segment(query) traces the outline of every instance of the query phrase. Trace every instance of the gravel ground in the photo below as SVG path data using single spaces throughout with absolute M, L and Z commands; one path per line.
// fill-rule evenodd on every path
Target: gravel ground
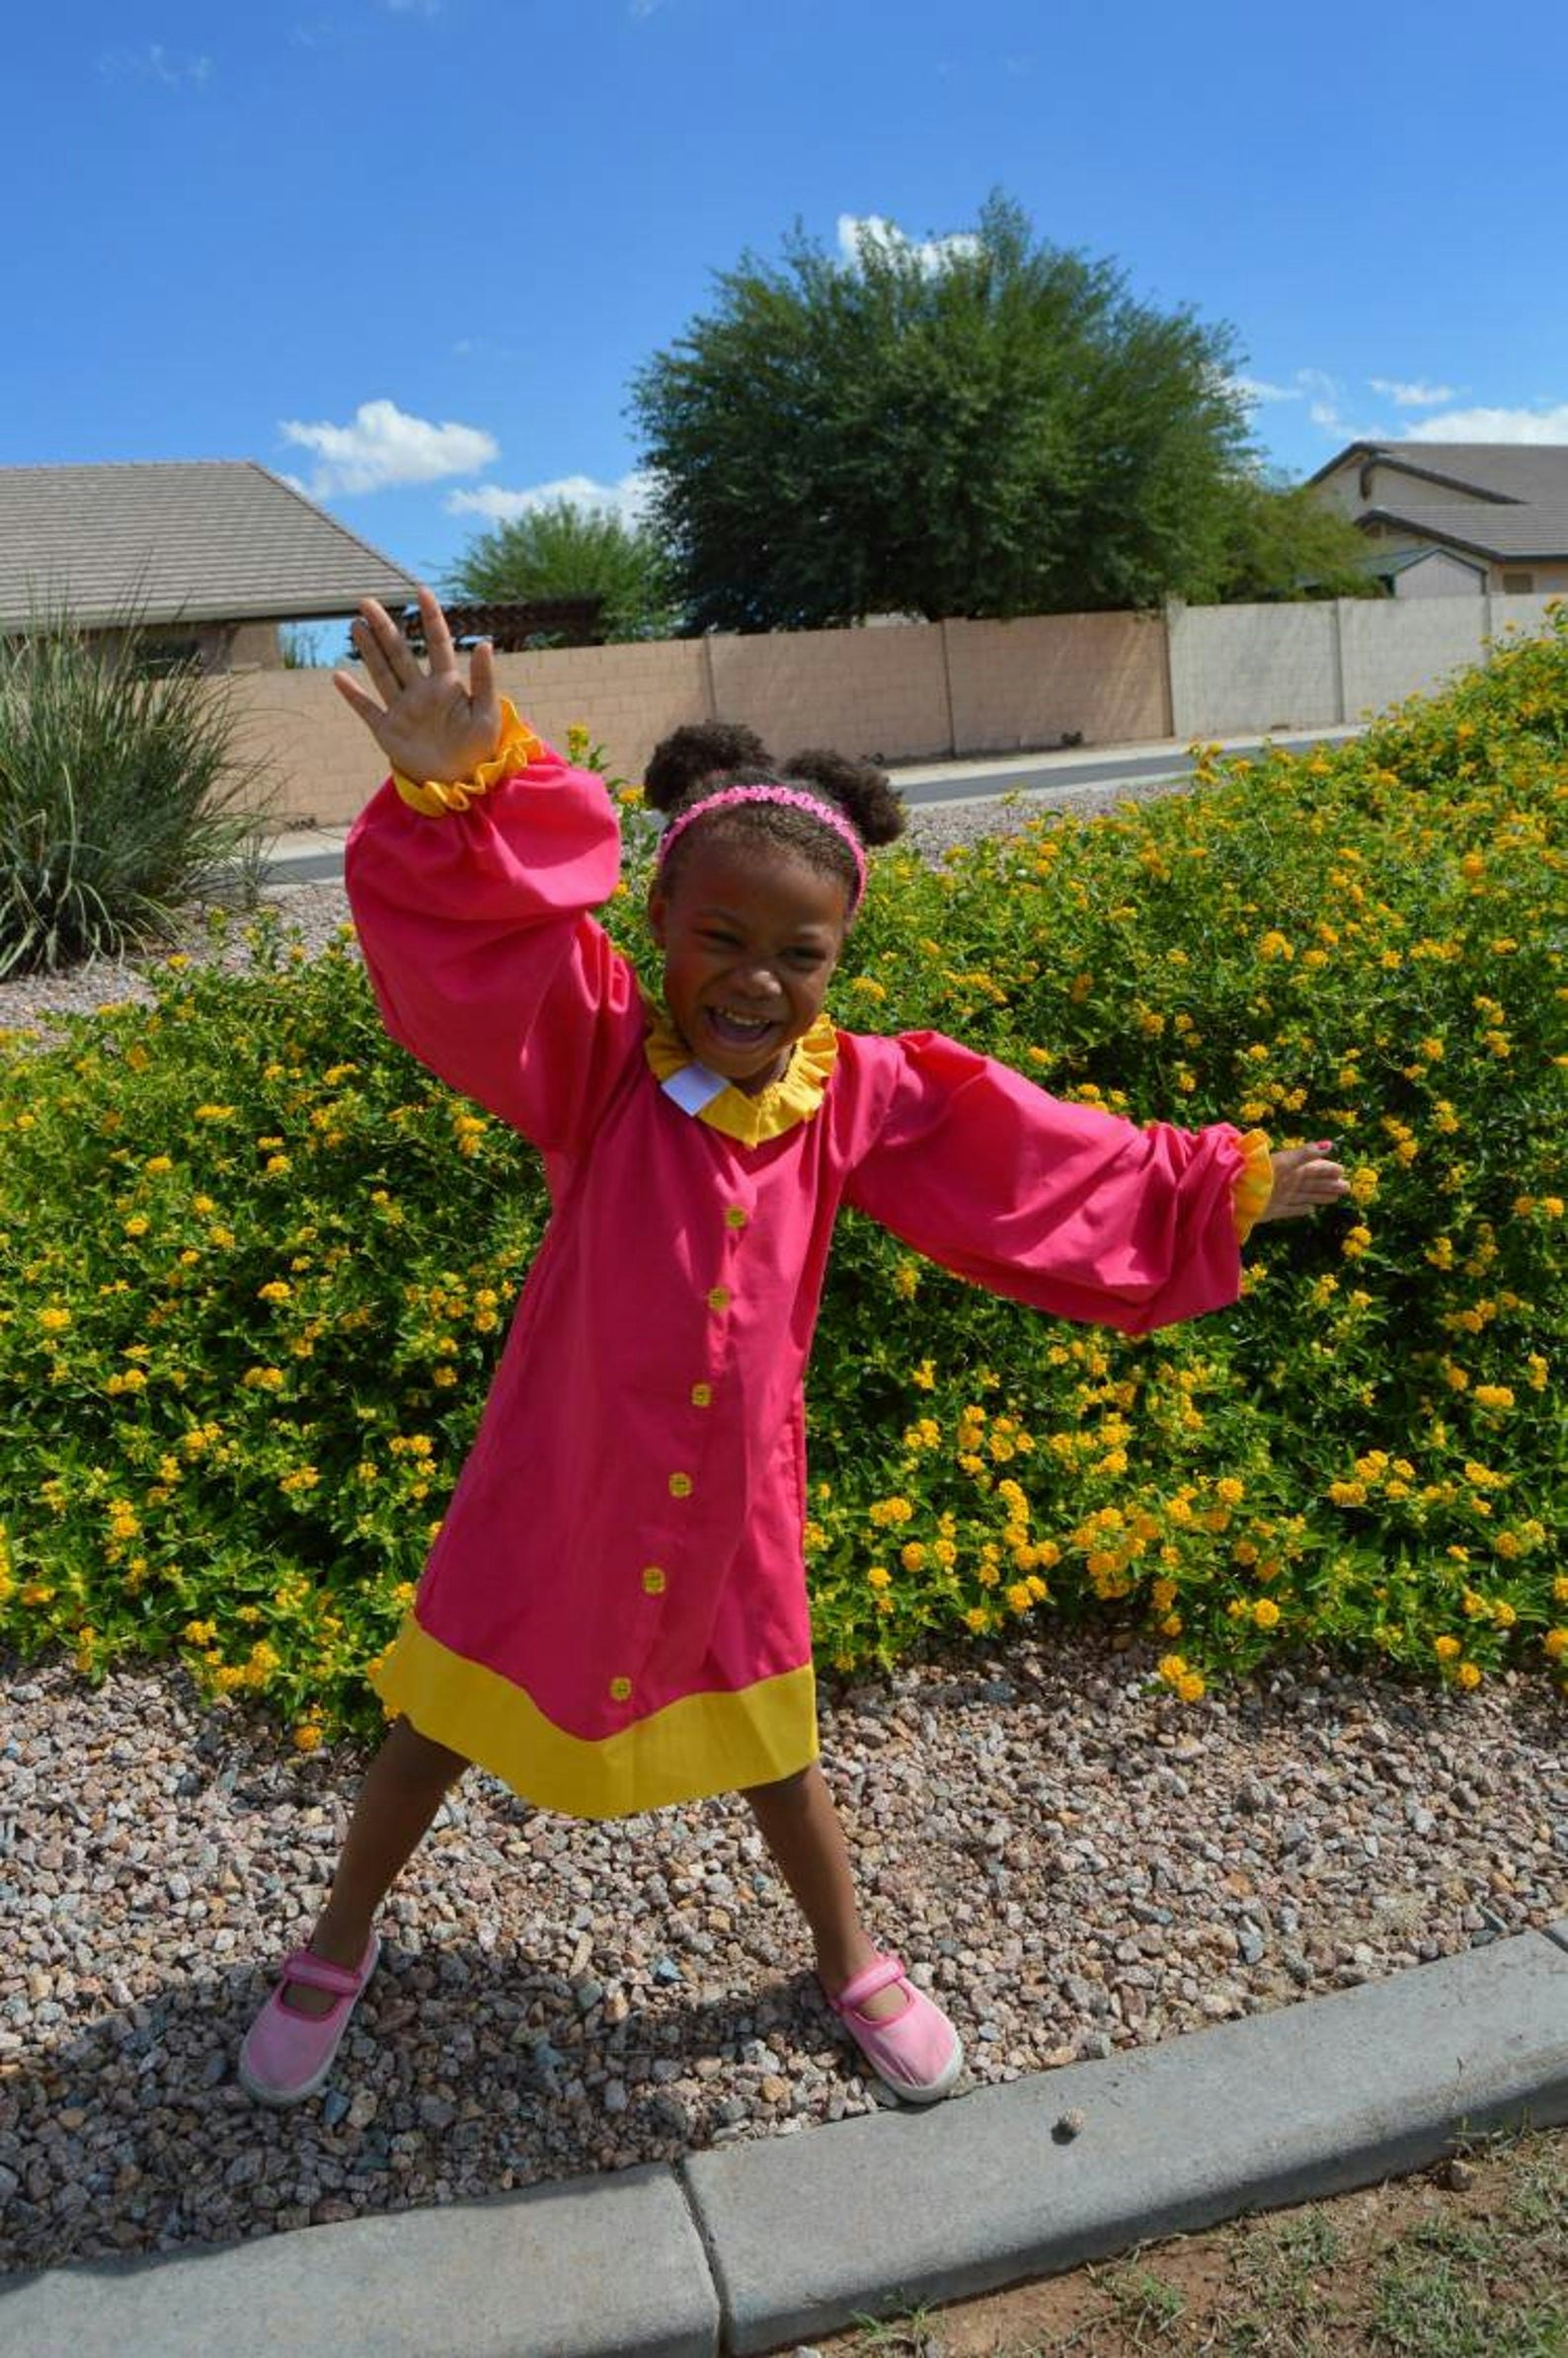
M 533 1811 L 472 1771 L 388 1903 L 385 1955 L 323 2097 L 281 2115 L 253 2106 L 234 2083 L 233 2055 L 276 1957 L 309 1929 L 360 1766 L 347 1751 L 302 1757 L 233 1706 L 204 1712 L 179 1673 L 117 1677 L 91 1692 L 63 1666 L 23 1674 L 7 1678 L 0 1895 L 8 1927 L 0 1960 L 0 2265 L 15 2268 L 236 2239 L 661 2160 L 737 2138 L 796 2133 L 876 2103 L 813 1988 L 805 1939 L 741 1802 L 713 1801 L 597 1827 Z M 1146 1663 L 1090 1636 L 1012 1644 L 993 1664 L 932 1665 L 824 1698 L 824 1769 L 844 1811 L 871 1926 L 951 2008 L 969 2048 L 971 2085 L 1111 2052 L 1371 1979 L 1568 1915 L 1568 1711 L 1508 1687 L 1462 1701 L 1342 1678 L 1279 1677 L 1266 1691 L 1188 1706 L 1146 1691 Z
M 385 1957 L 324 2096 L 288 2114 L 261 2111 L 234 2084 L 233 2055 L 277 1956 L 305 1933 L 325 1887 L 362 1761 L 347 1748 L 303 1757 L 234 1704 L 203 1709 L 181 1673 L 116 1676 L 92 1691 L 66 1668 L 0 1664 L 0 2267 L 230 2240 L 658 2160 L 737 2138 L 794 2133 L 877 2104 L 814 1989 L 803 1933 L 740 1802 L 712 1802 L 599 1827 L 530 1811 L 488 1777 L 469 1775 L 387 1906 Z M 1061 1636 L 823 1695 L 824 1769 L 844 1811 L 872 1926 L 950 2006 L 970 2049 L 970 2085 L 1095 2056 L 1371 1979 L 1568 1915 L 1568 1710 L 1536 1690 L 1502 1685 L 1465 1700 L 1304 1670 L 1250 1693 L 1185 1707 L 1148 1688 L 1145 1654 L 1119 1655 L 1102 1635 Z M 135 969 L 101 965 L 64 979 L 0 986 L 0 1026 L 145 990 Z M 274 896 L 310 943 L 325 942 L 346 913 L 339 889 L 314 885 Z M 984 807 L 916 819 L 927 849 L 1021 815 Z

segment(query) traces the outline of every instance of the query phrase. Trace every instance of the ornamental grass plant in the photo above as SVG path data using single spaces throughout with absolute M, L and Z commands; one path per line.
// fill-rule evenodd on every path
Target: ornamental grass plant
M 112 628 L 87 634 L 64 612 L 40 612 L 26 632 L 0 645 L 0 978 L 66 968 L 94 955 L 117 956 L 174 940 L 189 904 L 198 899 L 254 904 L 263 852 L 256 767 L 237 755 L 235 718 L 224 679 L 203 676 L 195 661 L 168 662 L 133 608 Z
M 1135 1661 L 1189 1699 L 1302 1648 L 1463 1691 L 1505 1674 L 1568 1685 L 1565 1422 L 1568 858 L 1568 613 L 1537 639 L 1510 640 L 1439 697 L 1404 704 L 1340 750 L 1201 762 L 1201 789 L 1084 823 L 1053 814 L 928 866 L 897 847 L 885 855 L 830 1001 L 848 1028 L 947 1030 L 1067 1095 L 1136 1117 L 1262 1125 L 1279 1144 L 1331 1137 L 1354 1175 L 1354 1204 L 1311 1223 L 1259 1230 L 1234 1309 L 1141 1339 L 1046 1320 L 950 1279 L 850 1214 L 841 1221 L 812 1373 L 809 1554 L 820 1658 L 846 1671 L 944 1643 L 1001 1645 L 1018 1624 L 1112 1615 Z M 73 1019 L 64 1047 L 18 1039 L 0 1052 L 0 1455 L 6 1533 L 0 1638 L 27 1657 L 63 1646 L 90 1677 L 125 1655 L 181 1657 L 206 1688 L 264 1696 L 306 1745 L 380 1715 L 362 1672 L 395 1631 L 471 1437 L 513 1297 L 548 1212 L 536 1157 L 386 1041 L 350 938 L 314 960 L 264 914 L 248 974 L 172 959 L 157 972 L 157 1003 Z M 609 925 L 657 981 L 641 919 L 647 836 L 635 825 Z

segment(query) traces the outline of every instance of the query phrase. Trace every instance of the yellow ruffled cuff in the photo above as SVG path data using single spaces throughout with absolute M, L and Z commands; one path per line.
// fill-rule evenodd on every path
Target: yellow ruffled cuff
M 1233 1201 L 1233 1217 L 1237 1241 L 1243 1244 L 1268 1204 L 1273 1192 L 1274 1180 L 1270 1140 L 1266 1133 L 1252 1129 L 1238 1140 L 1244 1162 L 1236 1180 Z
M 392 774 L 396 790 L 405 803 L 424 816 L 437 817 L 449 812 L 462 812 L 494 785 L 526 767 L 543 753 L 543 743 L 523 722 L 509 698 L 501 698 L 503 733 L 497 755 L 479 764 L 471 777 L 458 781 L 416 781 L 395 769 Z

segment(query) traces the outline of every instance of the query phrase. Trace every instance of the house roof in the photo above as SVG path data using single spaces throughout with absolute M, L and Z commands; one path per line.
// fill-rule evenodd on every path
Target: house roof
M 239 460 L 0 468 L 0 628 L 14 628 L 67 605 L 78 624 L 108 624 L 133 608 L 146 622 L 274 620 L 347 613 L 366 594 L 401 604 L 414 595 L 415 580 L 259 463 Z
M 1568 444 L 1403 441 L 1387 442 L 1364 440 L 1347 445 L 1307 480 L 1314 485 L 1353 459 L 1376 462 L 1437 486 L 1457 489 L 1479 498 L 1509 503 L 1562 503 L 1568 500 Z
M 1380 523 L 1489 559 L 1568 562 L 1568 444 L 1357 441 L 1347 446 L 1308 480 L 1312 486 L 1354 461 L 1379 466 L 1401 479 L 1393 487 L 1383 482 L 1376 502 L 1359 511 L 1352 519 L 1359 524 Z
M 1430 544 L 1399 545 L 1384 543 L 1372 543 L 1362 562 L 1369 573 L 1381 578 L 1390 578 L 1403 573 L 1415 566 L 1430 561 L 1450 561 L 1468 565 L 1473 561 L 1461 555 L 1450 556 L 1449 550 L 1435 548 Z M 1475 568 L 1484 574 L 1484 563 Z
M 1397 505 L 1370 506 L 1353 519 L 1359 524 L 1381 523 L 1486 558 L 1503 561 L 1561 562 L 1568 558 L 1568 487 L 1564 485 L 1550 504 L 1508 506 L 1399 498 Z

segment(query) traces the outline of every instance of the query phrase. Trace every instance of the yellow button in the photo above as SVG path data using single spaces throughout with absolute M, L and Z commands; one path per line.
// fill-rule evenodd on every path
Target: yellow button
M 739 1206 L 726 1207 L 724 1218 L 726 1225 L 733 1229 L 739 1229 L 746 1225 L 748 1217 L 745 1209 Z
M 682 1499 L 690 1495 L 692 1488 L 691 1476 L 683 1472 L 675 1472 L 668 1476 L 668 1489 L 671 1496 Z
M 657 1596 L 665 1593 L 666 1582 L 666 1572 L 661 1566 L 647 1566 L 642 1573 L 642 1585 L 646 1593 L 652 1596 Z
M 722 1286 L 717 1286 L 710 1290 L 707 1296 L 708 1306 L 716 1312 L 722 1312 L 728 1308 L 732 1298 L 730 1291 Z
M 707 1408 L 712 1404 L 713 1394 L 712 1386 L 705 1382 L 698 1382 L 691 1387 L 690 1401 L 693 1406 L 700 1408 Z
M 619 1677 L 610 1681 L 609 1691 L 613 1700 L 622 1701 L 629 1699 L 632 1691 L 632 1685 L 629 1679 Z

